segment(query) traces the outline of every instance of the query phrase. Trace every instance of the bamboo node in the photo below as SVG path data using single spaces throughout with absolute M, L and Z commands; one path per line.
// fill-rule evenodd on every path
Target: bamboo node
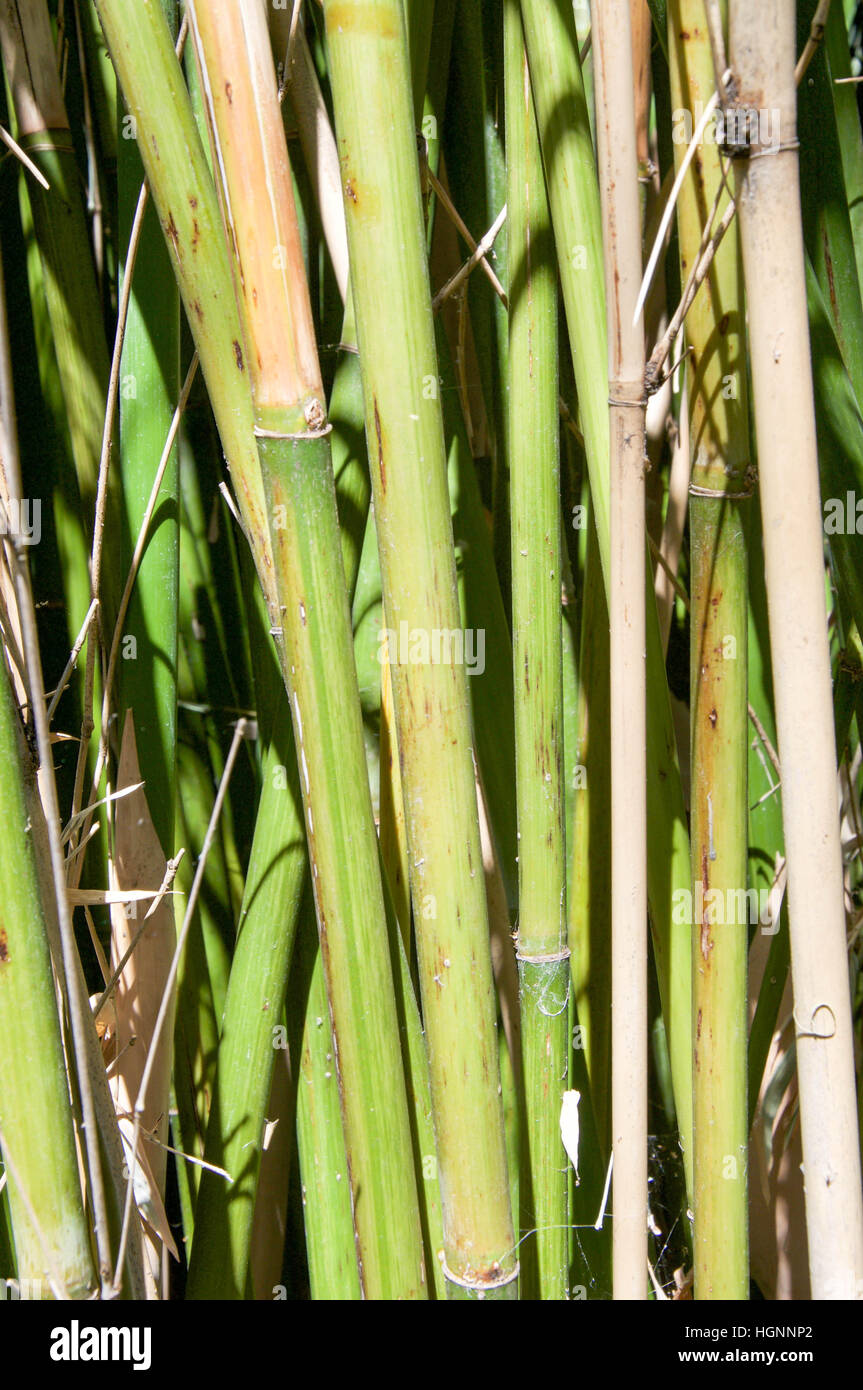
M 688 491 L 690 495 L 700 497 L 730 500 L 746 500 L 753 495 L 757 479 L 757 470 L 751 463 L 745 471 L 742 489 L 733 491 L 722 489 L 715 489 L 706 487 L 690 482 Z
M 561 951 L 555 953 L 543 954 L 525 954 L 518 950 L 516 952 L 516 960 L 532 964 L 549 964 L 560 963 L 570 958 L 571 952 L 568 947 L 564 947 Z
M 781 142 L 776 145 L 769 145 L 763 148 L 753 150 L 748 154 L 749 159 L 754 159 L 768 155 L 773 155 L 784 152 L 801 149 L 799 140 L 795 139 L 787 142 Z
M 69 140 L 57 139 L 50 140 L 40 139 L 27 143 L 23 147 L 27 153 L 44 153 L 55 152 L 71 154 L 75 154 L 75 148 L 70 136 Z
M 490 1279 L 478 1280 L 465 1279 L 455 1274 L 449 1267 L 444 1254 L 440 1258 L 441 1266 L 446 1280 L 468 1290 L 481 1294 L 503 1287 L 519 1278 L 520 1270 L 520 1262 L 516 1260 L 514 1268 L 510 1273 L 502 1274 Z
M 253 430 L 256 438 L 288 440 L 306 440 L 325 436 L 332 432 L 332 423 L 326 422 L 321 428 L 305 430 L 300 432 L 290 432 L 275 430 L 269 430 L 256 425 Z

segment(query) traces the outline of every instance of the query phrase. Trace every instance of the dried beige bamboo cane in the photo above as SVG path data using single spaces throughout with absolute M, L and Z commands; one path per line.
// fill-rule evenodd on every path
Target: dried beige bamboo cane
M 764 0 L 755 10 L 747 0 L 730 0 L 730 57 L 735 86 L 735 109 L 726 114 L 726 128 L 739 130 L 745 118 L 750 141 L 735 160 L 736 192 L 747 291 L 765 557 L 787 861 L 795 1026 L 811 1284 L 813 1299 L 859 1297 L 863 1288 L 863 1210 L 836 781 L 836 761 L 824 590 L 824 562 L 801 220 L 796 128 L 794 7 L 785 0 Z M 754 125 L 759 113 L 770 111 L 773 133 L 779 113 L 779 146 L 761 148 Z
M 644 477 L 645 422 L 643 325 L 640 314 L 633 324 L 642 260 L 629 0 L 599 0 L 593 11 L 594 64 L 608 320 L 609 409 L 611 452 L 611 571 L 609 591 L 611 645 L 612 909 L 612 1114 L 614 1175 L 613 1290 L 615 1299 L 645 1299 L 647 1291 L 647 968 L 646 787 L 646 652 Z

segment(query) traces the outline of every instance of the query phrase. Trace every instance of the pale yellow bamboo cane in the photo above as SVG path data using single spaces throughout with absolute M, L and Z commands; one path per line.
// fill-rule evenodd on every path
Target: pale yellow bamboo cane
M 824 597 L 824 559 L 801 224 L 796 122 L 794 7 L 785 0 L 730 0 L 730 53 L 739 113 L 771 112 L 770 129 L 774 134 L 779 111 L 779 148 L 761 150 L 756 137 L 747 154 L 735 159 L 736 191 L 748 302 L 750 354 L 754 392 L 765 559 L 787 862 L 794 1010 L 811 1286 L 814 1299 L 860 1297 L 863 1292 L 863 1214 L 839 823 L 830 664 Z
M 642 260 L 629 0 L 599 0 L 592 12 L 596 106 L 608 319 L 609 408 L 611 455 L 610 498 L 611 570 L 609 590 L 611 641 L 612 912 L 613 1298 L 644 1299 L 647 1293 L 647 972 L 646 782 L 646 652 L 644 478 L 645 423 L 643 326 L 640 313 L 633 327 Z

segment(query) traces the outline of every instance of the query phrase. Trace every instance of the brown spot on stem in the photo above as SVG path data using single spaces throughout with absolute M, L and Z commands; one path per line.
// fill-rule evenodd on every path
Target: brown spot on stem
M 711 728 L 715 729 L 718 722 L 718 714 L 716 709 L 714 706 L 709 713 L 708 718 Z
M 357 195 L 352 178 L 347 178 L 345 185 L 345 195 L 352 203 L 357 204 L 358 200 Z
M 619 363 L 622 358 L 622 341 L 620 316 L 618 314 L 616 325 L 616 359 Z M 615 296 L 615 302 L 618 302 L 619 296 L 619 273 L 617 267 L 617 259 L 615 256 L 614 270 Z
M 200 232 L 198 223 L 196 219 L 193 219 L 193 227 L 191 245 L 193 253 L 197 251 L 197 245 L 200 238 Z
M 825 266 L 828 279 L 829 295 L 833 312 L 834 322 L 840 321 L 837 304 L 832 259 L 830 253 L 829 242 L 826 230 L 822 235 Z
M 189 195 L 189 205 L 194 211 L 198 205 L 198 199 L 193 195 Z
M 172 211 L 169 210 L 167 220 L 163 225 L 165 234 L 170 241 L 174 249 L 175 254 L 179 260 L 180 255 L 178 230 L 173 215 Z
M 378 459 L 380 474 L 382 492 L 386 493 L 386 472 L 385 467 L 381 425 L 377 400 L 373 397 L 374 419 L 378 450 Z
M 702 917 L 700 927 L 700 947 L 702 956 L 705 962 L 709 961 L 709 955 L 712 945 L 710 938 L 710 922 L 705 916 L 705 910 L 702 902 Z M 709 891 L 709 879 L 708 852 L 705 846 L 702 851 L 702 878 L 703 902 Z
M 227 100 L 229 105 L 232 105 L 232 85 L 230 81 L 226 81 L 224 87 Z
M 233 345 L 237 366 L 240 371 L 244 371 L 244 365 L 242 351 L 239 343 L 237 340 L 233 340 L 232 347 Z
M 199 300 L 194 299 L 191 306 L 198 319 L 202 321 L 204 316 L 202 307 Z
M 8 938 L 4 928 L 0 928 L 0 964 L 5 964 L 9 962 Z
M 697 1014 L 697 1019 L 696 1034 L 697 1040 L 700 1040 L 702 1028 L 702 1009 L 699 1007 Z
M 730 316 L 727 312 L 721 316 L 718 326 L 718 332 L 723 336 L 727 333 L 730 321 Z

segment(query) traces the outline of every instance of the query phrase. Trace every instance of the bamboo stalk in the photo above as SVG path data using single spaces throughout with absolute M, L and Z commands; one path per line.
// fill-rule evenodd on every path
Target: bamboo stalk
M 371 445 L 375 512 L 386 610 L 401 648 L 392 668 L 399 750 L 402 760 L 412 887 L 444 1221 L 445 1272 L 455 1295 L 511 1297 L 517 1272 L 507 1176 L 488 930 L 464 667 L 453 662 L 410 662 L 410 633 L 430 644 L 433 635 L 460 633 L 441 415 L 404 21 L 400 0 L 371 5 L 330 0 L 325 9 L 366 405 L 366 433 Z
M 130 713 L 145 778 L 143 817 L 135 822 L 135 851 L 127 837 L 124 850 L 133 860 L 141 850 L 143 821 L 150 818 L 164 859 L 173 855 L 176 736 L 176 688 L 178 545 L 178 450 L 174 447 L 160 488 L 158 520 L 151 527 L 122 628 L 124 660 L 120 662 L 117 685 L 118 729 L 124 729 Z M 123 483 L 124 527 L 119 545 L 122 575 L 128 572 L 179 391 L 179 296 L 155 210 L 149 201 L 135 249 L 132 287 L 120 365 L 119 418 L 119 464 Z M 172 899 L 165 899 L 118 985 L 118 1049 L 123 1049 L 131 1031 L 140 1045 L 120 1060 L 112 1081 L 122 1109 L 131 1109 L 135 1097 L 132 1077 L 143 1062 L 146 1014 L 155 1015 L 175 944 Z M 120 290 L 127 271 L 126 244 L 133 226 L 144 172 L 134 141 L 121 138 L 119 144 L 119 219 L 123 250 Z M 167 1141 L 171 1069 L 171 1039 L 167 1032 L 162 1045 L 162 1060 L 150 1098 L 160 1143 Z M 112 914 L 113 959 L 120 958 L 133 928 L 122 907 Z M 168 1157 L 163 1147 L 152 1146 L 147 1151 L 152 1177 L 163 1198 Z M 124 866 L 130 885 L 143 886 L 141 861 Z M 122 844 L 128 823 L 125 807 L 119 807 L 116 839 Z M 157 1268 L 162 1245 L 150 1241 L 153 1264 Z M 174 6 L 165 5 L 166 20 Z
M 415 1177 L 385 918 L 369 792 L 320 371 L 266 21 L 256 0 L 247 0 L 230 13 L 193 6 L 193 29 L 218 159 L 227 228 L 237 252 L 233 268 L 249 366 L 260 457 L 267 498 L 281 616 L 283 673 L 291 702 L 316 906 L 331 1005 L 362 1284 L 366 1297 L 426 1296 Z M 197 1292 L 202 1297 L 212 1276 L 205 1253 L 199 1254 Z
M 747 996 L 748 912 L 742 908 L 747 884 L 747 663 L 746 558 L 743 510 L 751 484 L 746 370 L 742 358 L 744 323 L 737 238 L 729 235 L 717 250 L 707 279 L 686 314 L 685 329 L 692 370 L 689 393 L 692 464 L 690 512 L 691 616 L 691 844 L 693 891 L 692 934 L 694 1086 L 694 1273 L 696 1298 L 746 1299 L 749 1291 L 748 1225 Z M 672 104 L 691 112 L 711 98 L 716 80 L 711 43 L 699 25 L 703 0 L 670 0 L 668 19 Z M 714 206 L 719 219 L 731 199 L 727 191 L 720 197 L 723 176 L 717 143 L 704 141 L 681 187 L 677 208 L 682 281 L 699 256 L 703 230 Z M 679 163 L 686 146 L 675 145 Z
M 783 774 L 783 816 L 787 856 L 795 1025 L 811 1286 L 814 1299 L 853 1297 L 863 1276 L 863 1213 L 838 820 L 830 668 L 824 609 L 823 552 L 796 151 L 794 12 L 780 0 L 765 0 L 757 15 L 741 0 L 730 0 L 730 61 L 737 82 L 736 113 L 779 111 L 780 146 L 767 156 L 756 137 L 746 157 L 735 160 L 735 181 L 749 312 L 749 342 L 754 391 L 779 752 Z
M 309 896 L 299 928 L 295 962 L 291 978 L 289 1001 L 293 1007 L 290 1014 L 301 1024 L 291 1048 L 299 1059 L 297 1109 L 298 1140 L 311 1297 L 315 1300 L 360 1300 L 362 1294 L 357 1261 L 350 1186 L 335 1061 L 335 1052 L 322 959 L 313 918 L 313 903 Z
M 18 745 L 20 733 L 7 750 L 7 766 L 14 769 L 23 753 L 21 782 L 13 777 L 7 788 L 10 824 L 19 821 L 22 839 L 8 842 L 13 856 L 2 879 L 11 905 L 6 932 L 19 929 L 14 906 L 28 900 L 26 933 L 19 937 L 19 968 L 9 977 L 11 950 L 6 940 L 4 975 L 13 1000 L 0 1013 L 15 1031 L 17 1003 L 25 1003 L 25 1015 L 17 1018 L 20 1035 L 2 1049 L 5 1056 L 17 1054 L 25 1069 L 4 1079 L 7 1090 L 30 1115 L 13 1114 L 13 1128 L 33 1123 L 36 1183 L 29 1182 L 33 1156 L 26 1145 L 6 1163 L 14 1184 L 24 1180 L 19 1217 L 25 1264 L 34 1256 L 34 1238 L 39 1248 L 38 1260 L 55 1296 L 82 1296 L 81 1274 L 86 1271 L 88 1289 L 94 1282 L 87 1218 L 82 1209 L 78 1154 L 72 1123 L 64 1130 L 70 1087 L 80 1114 L 102 1288 L 111 1277 L 108 1222 L 118 1229 L 118 1205 L 122 1200 L 122 1147 L 75 944 L 66 889 L 57 792 L 53 770 L 34 602 L 18 524 L 13 515 L 3 528 L 10 536 L 8 557 L 15 586 L 29 709 L 39 751 L 39 787 L 27 767 L 28 757 Z M 11 502 L 21 502 L 21 480 L 16 437 L 10 427 L 15 415 L 6 324 L 5 291 L 0 278 L 0 397 L 3 426 L 0 444 L 4 492 Z M 144 1291 L 138 1227 L 130 1240 L 126 1268 L 132 1297 Z M 59 997 L 70 1024 L 68 1052 L 65 1057 L 56 1010 Z M 66 1199 L 59 1206 L 61 1241 L 52 1240 L 58 1193 Z M 39 1043 L 39 1051 L 31 1063 L 21 1051 L 21 1037 L 25 1047 Z M 53 1102 L 40 1111 L 38 1101 L 50 1098 L 39 1079 L 54 1087 Z M 40 987 L 48 1015 L 38 1019 Z M 40 1154 L 50 1155 L 51 1174 L 46 1173 Z M 56 1147 L 43 1147 L 48 1133 L 55 1135 Z M 69 1067 L 74 1056 L 74 1071 L 64 1076 L 64 1061 Z M 17 792 L 23 793 L 23 805 L 15 803 Z M 13 1216 L 19 1203 L 9 1198 Z M 46 1230 L 55 1248 L 45 1245 Z
M 5 0 L 0 13 L 0 38 L 16 114 L 19 140 L 45 176 L 50 187 L 47 192 L 31 182 L 28 186 L 35 230 L 44 269 L 45 289 L 62 385 L 74 461 L 88 533 L 92 532 L 109 362 L 71 132 L 57 72 L 51 24 L 45 0 L 22 6 L 19 0 Z M 120 538 L 115 525 L 112 546 Z M 115 586 L 118 575 L 112 574 L 108 583 Z
M 124 624 L 124 654 L 129 654 L 128 634 L 135 637 L 134 655 L 120 663 L 116 693 L 121 728 L 125 709 L 133 708 L 149 808 L 167 858 L 173 854 L 176 716 L 176 677 L 178 554 L 178 451 L 175 445 L 160 491 L 156 514 Z M 121 569 L 125 578 L 150 494 L 154 473 L 170 427 L 179 391 L 179 296 L 154 207 L 148 205 L 139 237 L 120 368 L 119 419 L 119 462 L 123 483 L 125 522 Z M 144 176 L 135 141 L 124 137 L 122 120 L 118 139 L 119 231 L 124 253 Z M 174 10 L 173 0 L 164 0 L 166 17 Z
M 522 0 L 523 20 L 579 401 L 580 421 L 584 436 L 600 559 L 607 592 L 610 567 L 608 462 L 609 454 L 605 303 L 600 268 L 602 256 L 599 196 L 584 84 L 579 63 L 572 9 L 566 0 Z M 648 699 L 647 716 L 648 770 L 648 887 L 657 967 L 671 1051 L 676 1107 L 689 1179 L 691 1175 L 691 995 L 689 931 L 673 920 L 674 893 L 691 891 L 688 836 L 655 603 L 650 602 L 646 630 Z M 644 544 L 645 571 L 650 561 Z
M 289 700 L 279 672 L 277 689 L 267 674 L 274 654 L 260 651 L 255 662 L 259 736 L 265 749 L 261 791 L 229 987 L 224 1001 L 223 1042 L 217 1073 L 217 1106 L 206 1146 L 214 1163 L 228 1144 L 228 1162 L 259 1142 L 269 1097 L 267 1078 L 273 1061 L 272 1024 L 265 1013 L 248 1009 L 248 998 L 258 995 L 269 1000 L 271 1014 L 278 1015 L 286 990 L 300 893 L 306 877 L 306 855 Z M 326 1236 L 331 1227 L 326 1217 L 317 1227 L 316 1135 L 342 1155 L 338 1163 L 327 1167 L 327 1188 L 319 1200 L 326 1208 L 337 1194 L 337 1208 L 346 1210 L 352 1274 L 349 1285 L 359 1290 L 349 1185 L 338 1186 L 347 1173 L 337 1080 L 325 1056 L 334 1052 L 328 1015 L 325 1020 L 328 1042 L 316 1038 L 304 1053 L 305 1087 L 298 1081 L 298 1145 L 308 1193 L 305 1210 L 310 1267 L 323 1260 L 323 1270 L 312 1274 L 313 1291 L 343 1287 L 331 1279 Z M 351 302 L 349 297 L 330 406 L 332 453 L 342 531 L 342 552 L 349 595 L 353 591 L 370 491 L 362 430 L 362 395 Z M 203 1177 L 208 1192 L 202 1205 L 203 1223 L 216 1241 L 227 1240 L 231 1253 L 225 1261 L 217 1251 L 211 1257 L 227 1271 L 236 1267 L 238 1288 L 246 1257 L 240 1253 L 252 1235 L 249 1222 L 257 1177 L 257 1164 L 244 1163 L 241 1174 L 227 1193 L 217 1178 Z M 322 217 L 337 213 L 347 254 L 335 143 L 317 99 L 305 87 L 291 91 L 308 162 L 314 145 L 323 163 L 317 188 L 329 187 L 329 158 L 335 163 L 338 208 L 321 206 Z M 313 988 L 322 990 L 326 1015 L 326 992 L 319 958 Z M 253 1069 L 257 1081 L 250 1089 L 248 1057 L 260 1058 Z M 290 18 L 286 12 L 270 11 L 271 26 Z M 300 31 L 294 31 L 297 45 L 303 42 Z M 335 1123 L 337 1137 L 325 1132 Z M 288 32 L 279 46 L 284 55 Z
M 291 729 L 290 705 L 269 635 L 262 595 L 251 593 L 248 606 L 252 641 L 259 742 L 262 749 L 261 791 L 223 1007 L 217 1064 L 204 1152 L 207 1161 L 231 1172 L 229 1184 L 210 1170 L 202 1173 L 196 1223 L 197 1250 L 193 1251 L 190 1292 L 207 1289 L 210 1296 L 241 1298 L 245 1296 L 264 1128 L 276 1055 L 281 1046 L 279 1027 L 303 891 L 307 883 L 307 862 L 298 769 Z M 260 1007 L 250 1007 L 251 1000 L 262 1000 Z
M 506 135 L 509 285 L 509 462 L 512 517 L 511 544 L 519 863 L 518 957 L 525 1111 L 520 1185 L 522 1297 L 565 1299 L 568 1280 L 568 1166 L 560 1135 L 560 1110 L 568 1076 L 570 970 L 566 910 L 561 737 L 563 720 L 557 339 L 557 295 L 552 238 L 518 0 L 508 0 L 505 10 Z
M 247 370 L 241 347 L 242 336 L 215 192 L 196 127 L 187 89 L 161 8 L 140 0 L 97 0 L 99 16 L 130 116 L 134 122 L 141 157 L 169 251 L 189 325 L 196 344 L 227 463 L 233 477 L 239 509 L 274 623 L 277 605 L 263 487 L 253 432 L 253 418 Z
M 29 759 L 5 664 L 0 677 L 0 753 L 6 773 L 1 780 L 3 822 L 13 833 L 0 837 L 0 876 L 4 885 L 4 909 L 0 943 L 0 1142 L 7 1171 L 18 1278 L 38 1281 L 43 1297 L 88 1298 L 95 1284 L 88 1228 L 83 1208 L 72 1117 L 47 936 L 23 784 Z
M 612 1112 L 614 1173 L 613 1279 L 615 1300 L 646 1298 L 647 1236 L 647 1009 L 646 732 L 644 510 L 645 408 L 644 385 L 644 331 L 640 313 L 633 321 L 641 270 L 641 235 L 629 0 L 602 0 L 592 9 L 597 136 L 603 205 L 605 277 L 608 312 L 609 429 L 611 444 L 611 493 L 609 613 L 611 633 L 612 936 Z

